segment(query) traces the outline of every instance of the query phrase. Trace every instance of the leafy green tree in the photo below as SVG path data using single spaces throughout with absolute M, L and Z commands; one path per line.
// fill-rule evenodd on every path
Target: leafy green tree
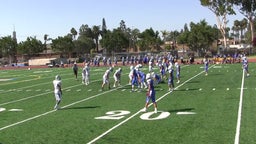
M 113 29 L 113 32 L 112 32 L 108 30 L 106 34 L 104 36 L 100 42 L 103 47 L 106 48 L 107 52 L 109 53 L 114 51 L 117 52 L 123 52 L 121 51 L 125 48 L 128 48 L 129 46 L 129 39 L 125 33 L 118 28 L 119 29 Z
M 0 56 L 3 57 L 8 57 L 9 59 L 9 63 L 14 62 L 16 61 L 17 45 L 17 43 L 15 39 L 14 40 L 11 36 L 7 36 L 5 37 L 1 37 L 0 42 Z
M 79 29 L 79 36 L 93 37 L 92 36 L 92 31 L 90 27 L 86 24 L 82 24 Z
M 254 0 L 233 0 L 233 2 L 237 7 L 238 5 L 239 11 L 240 13 L 246 17 L 249 21 L 251 33 L 251 42 L 253 41 L 254 37 L 254 29 L 255 29 L 254 25 L 254 21 L 256 14 L 256 1 Z
M 75 28 L 72 27 L 70 31 L 71 36 L 72 34 L 72 39 L 74 44 L 74 48 L 76 52 L 76 56 L 80 55 L 79 54 L 79 49 L 75 46 L 77 45 L 76 41 L 76 37 L 78 33 Z
M 230 15 L 236 14 L 234 10 L 233 9 L 233 5 L 232 1 L 234 0 L 200 0 L 202 6 L 208 7 L 215 15 L 217 20 L 218 27 L 221 33 L 224 40 L 224 44 L 225 48 L 227 47 L 226 38 L 226 26 L 228 22 L 227 16 Z
M 43 43 L 39 40 L 35 38 L 31 37 L 27 37 L 26 41 L 24 41 L 20 43 L 19 42 L 18 49 L 18 53 L 23 55 L 27 54 L 28 58 L 29 59 L 34 56 L 36 56 L 40 53 L 43 52 L 43 51 L 45 47 Z
M 136 51 L 139 49 L 137 47 L 138 37 L 140 33 L 139 29 L 135 28 L 136 29 L 131 29 L 130 33 L 129 42 L 129 49 L 130 47 L 134 48 L 135 52 Z
M 190 31 L 187 38 L 188 45 L 191 50 L 196 51 L 198 52 L 199 56 L 201 56 L 210 49 L 210 47 L 214 41 L 215 39 L 215 34 L 216 36 L 214 29 L 210 25 L 209 26 L 205 20 L 203 20 L 196 24 L 192 22 L 190 24 Z
M 99 40 L 99 37 L 101 33 L 100 28 L 100 26 L 98 26 L 94 25 L 91 29 L 88 25 L 82 25 L 79 30 L 79 35 L 85 37 L 91 38 L 93 41 L 94 39 L 94 41 L 96 45 L 96 52 L 100 51 L 98 49 Z
M 188 30 L 188 28 L 185 32 L 184 29 L 177 38 L 177 43 L 182 44 L 183 53 L 185 48 L 184 47 L 186 43 L 187 45 L 188 41 L 188 37 L 190 32 Z
M 70 34 L 67 35 L 63 37 L 60 37 L 60 36 L 57 38 L 52 40 L 52 45 L 51 45 L 53 50 L 56 52 L 60 53 L 61 55 L 61 56 L 70 58 L 72 53 L 74 50 L 74 44 L 72 39 L 72 35 Z
M 99 52 L 99 47 L 98 49 L 99 45 L 99 38 L 101 31 L 100 30 L 100 26 L 98 26 L 94 25 L 92 29 L 92 38 L 94 39 L 96 46 L 96 51 Z
M 238 38 L 240 43 L 241 41 L 241 40 L 245 38 L 244 33 L 244 32 L 247 27 L 247 21 L 244 17 L 244 19 L 240 20 L 242 21 L 236 20 L 235 19 L 232 29 L 235 33 L 233 33 L 233 36 L 236 36 L 237 40 Z
M 124 32 L 124 33 L 128 31 L 127 30 L 126 25 L 124 20 L 121 20 L 119 28 L 120 28 L 120 30 Z
M 76 37 L 78 33 L 75 28 L 71 28 L 70 32 L 72 35 L 73 40 L 76 40 Z
M 161 31 L 163 38 L 164 43 L 165 42 L 167 37 L 169 33 L 168 31 L 164 30 L 162 31 Z
M 239 20 L 235 20 L 233 26 L 232 27 L 232 31 L 233 31 L 232 35 L 234 38 L 235 39 L 239 39 L 239 35 L 240 25 L 240 21 Z
M 83 35 L 81 36 L 79 36 L 77 40 L 73 43 L 75 43 L 76 52 L 77 50 L 78 54 L 80 54 L 81 57 L 82 55 L 87 53 L 88 55 L 91 51 L 91 50 L 95 48 L 95 44 L 93 40 L 92 39 L 87 37 Z
M 141 33 L 139 35 L 138 45 L 141 51 L 145 51 L 160 50 L 160 45 L 164 42 L 162 42 L 158 31 L 155 32 L 152 28 L 148 29 L 147 29 Z

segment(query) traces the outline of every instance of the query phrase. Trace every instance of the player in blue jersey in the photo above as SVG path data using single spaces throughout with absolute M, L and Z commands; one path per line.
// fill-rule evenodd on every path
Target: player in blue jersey
M 164 80 L 166 77 L 166 67 L 165 69 L 166 65 L 167 64 L 163 63 L 159 65 L 160 68 L 161 80 Z
M 152 73 L 152 77 L 155 82 L 154 85 L 155 83 L 155 85 L 160 83 L 162 80 L 161 81 L 161 76 L 157 74 L 156 75 L 153 71 Z
M 131 82 L 132 88 L 131 92 L 132 92 L 136 91 L 134 89 L 135 84 L 137 87 L 139 83 L 138 82 L 138 74 L 136 69 L 133 69 L 132 72 L 132 78 Z
M 146 101 L 145 106 L 142 110 L 142 112 L 146 112 L 149 104 L 150 99 L 151 100 L 154 106 L 154 113 L 157 113 L 157 105 L 155 97 L 156 92 L 155 91 L 154 87 L 154 83 L 151 77 L 150 73 L 149 72 L 146 76 L 146 78 L 148 86 L 148 90 L 146 94 L 147 98 L 146 96 Z
M 174 89 L 174 73 L 173 75 L 174 71 L 172 67 L 172 66 L 171 64 L 168 68 L 169 75 L 168 82 L 169 91 L 173 91 Z
M 146 76 L 145 73 L 139 70 L 137 71 L 139 78 L 139 84 L 141 89 L 145 88 L 146 89 L 147 89 L 147 85 L 145 81 Z

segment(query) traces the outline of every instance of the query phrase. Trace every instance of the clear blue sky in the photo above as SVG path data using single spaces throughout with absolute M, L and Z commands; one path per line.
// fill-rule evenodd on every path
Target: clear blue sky
M 1 20 L 0 29 L 0 37 L 11 35 L 15 27 L 18 41 L 24 41 L 27 37 L 31 36 L 43 41 L 44 34 L 48 34 L 50 38 L 55 38 L 58 36 L 63 36 L 69 33 L 71 28 L 73 27 L 78 31 L 80 26 L 83 24 L 88 24 L 90 28 L 94 25 L 102 25 L 102 19 L 105 18 L 107 28 L 111 30 L 118 27 L 121 20 L 124 20 L 127 27 L 133 28 L 137 28 L 141 31 L 151 27 L 155 30 L 161 31 L 164 30 L 171 31 L 176 30 L 180 31 L 186 22 L 188 25 L 191 21 L 197 23 L 204 19 L 211 25 L 216 24 L 216 19 L 213 13 L 207 8 L 200 5 L 200 0 L 123 0 L 5 0 L 7 1 L 2 0 L 0 7 L 0 16 Z M 235 19 L 241 20 L 243 17 L 239 13 L 235 16 L 228 16 L 229 21 L 228 26 L 232 26 Z

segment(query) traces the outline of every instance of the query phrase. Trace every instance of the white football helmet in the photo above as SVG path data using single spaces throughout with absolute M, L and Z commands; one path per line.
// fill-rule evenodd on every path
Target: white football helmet
M 134 66 L 130 66 L 130 70 L 133 70 L 134 68 Z
M 149 72 L 148 74 L 147 72 L 146 77 L 147 80 L 151 78 L 151 76 Z
M 58 75 L 56 75 L 55 78 L 57 80 L 61 80 L 61 77 Z
M 109 70 L 111 73 L 113 71 L 113 67 L 110 67 Z
M 179 66 L 178 65 L 178 62 L 175 62 L 175 67 Z

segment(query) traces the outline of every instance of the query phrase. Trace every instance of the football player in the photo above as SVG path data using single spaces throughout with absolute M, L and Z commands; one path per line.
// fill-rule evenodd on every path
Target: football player
M 208 74 L 209 61 L 207 57 L 205 55 L 205 58 L 203 59 L 204 65 L 204 69 L 206 77 Z
M 134 66 L 130 66 L 130 72 L 128 76 L 129 78 L 129 85 L 131 85 L 132 79 L 133 74 Z
M 54 109 L 56 110 L 60 109 L 59 106 L 59 105 L 61 101 L 62 95 L 61 82 L 61 78 L 58 74 L 57 76 L 56 74 L 55 79 L 54 81 L 53 79 L 54 93 L 56 101 L 56 105 L 55 103 Z
M 111 66 L 110 68 L 106 70 L 103 76 L 103 81 L 101 89 L 103 91 L 105 85 L 108 84 L 108 88 L 110 89 L 110 84 L 109 77 L 110 73 L 114 70 L 113 69 Z
M 173 73 L 174 71 L 172 67 L 172 66 L 171 64 L 168 68 L 169 75 L 168 82 L 169 91 L 173 91 L 174 89 L 174 77 Z
M 139 85 L 138 80 L 138 74 L 136 69 L 133 69 L 132 72 L 132 81 L 131 82 L 132 88 L 131 92 L 132 92 L 136 91 L 134 89 L 135 84 L 137 86 L 139 86 L 138 83 Z
M 121 86 L 121 76 L 122 68 L 118 68 L 115 72 L 113 76 L 114 78 L 114 83 L 113 87 L 120 86 Z
M 145 107 L 141 110 L 144 112 L 146 112 L 149 104 L 150 99 L 151 100 L 154 106 L 154 113 L 157 113 L 157 105 L 155 97 L 155 93 L 154 84 L 153 80 L 151 79 L 151 75 L 149 72 L 146 76 L 146 78 L 148 86 L 148 90 L 146 94 L 147 98 L 146 96 L 146 100 Z
M 175 62 L 176 71 L 177 83 L 180 83 L 180 64 L 179 66 L 178 62 Z
M 243 63 L 242 67 L 245 72 L 246 72 L 246 73 L 247 78 L 249 75 L 248 62 L 247 58 L 246 57 L 245 55 L 242 60 L 242 65 Z
M 82 70 L 82 83 L 86 85 L 88 85 L 89 83 L 90 78 L 89 80 L 90 72 L 90 68 L 88 63 L 86 63 L 84 68 Z
M 75 76 L 75 77 L 77 81 L 78 68 L 77 63 L 75 61 L 72 68 L 73 70 L 73 72 Z
M 139 78 L 139 84 L 141 89 L 143 89 L 143 86 L 146 90 L 147 89 L 147 85 L 145 80 L 146 76 L 147 75 L 143 72 L 139 70 L 137 71 Z

